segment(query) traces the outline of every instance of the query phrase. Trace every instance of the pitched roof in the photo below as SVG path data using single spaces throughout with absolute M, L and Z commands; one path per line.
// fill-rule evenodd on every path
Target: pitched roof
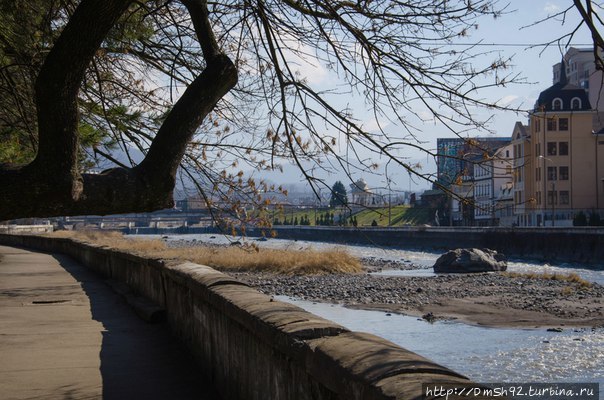
M 561 61 L 561 72 L 560 81 L 542 92 L 541 93 L 534 107 L 534 111 L 584 111 L 591 110 L 591 105 L 587 93 L 584 89 L 572 84 L 568 83 L 565 64 L 564 60 Z M 572 100 L 576 98 L 580 100 L 580 107 L 572 109 Z M 560 99 L 562 103 L 560 108 L 554 109 L 554 99 Z

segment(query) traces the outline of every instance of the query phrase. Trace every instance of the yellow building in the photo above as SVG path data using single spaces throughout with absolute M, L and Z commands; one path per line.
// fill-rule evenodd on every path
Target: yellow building
M 523 132 L 519 126 L 515 129 L 513 142 L 523 157 L 517 157 L 516 170 L 516 180 L 522 179 L 522 184 L 515 182 L 515 206 L 516 223 L 521 226 L 572 226 L 574 216 L 581 211 L 587 214 L 603 211 L 604 205 L 604 131 L 594 131 L 594 117 L 596 113 L 591 104 L 585 90 L 568 82 L 565 72 L 565 68 L 561 68 L 560 80 L 555 84 L 541 93 L 530 116 L 529 125 L 529 132 Z

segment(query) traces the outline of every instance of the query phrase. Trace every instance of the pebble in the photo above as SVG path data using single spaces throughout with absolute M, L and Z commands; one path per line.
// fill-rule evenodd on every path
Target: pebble
M 384 270 L 404 270 L 423 269 L 427 267 L 414 264 L 408 260 L 387 260 L 377 257 L 367 257 L 360 260 L 366 269 L 365 273 L 353 275 L 336 274 L 316 275 L 278 275 L 262 272 L 229 272 L 227 273 L 269 295 L 283 295 L 312 301 L 362 305 L 367 304 L 385 304 L 403 309 L 416 309 L 422 305 L 445 303 L 450 299 L 480 298 L 480 302 L 506 308 L 547 313 L 557 317 L 578 319 L 593 318 L 601 308 L 601 303 L 604 296 L 604 286 L 595 284 L 587 291 L 582 292 L 578 285 L 560 281 L 532 279 L 505 276 L 497 273 L 471 274 L 452 274 L 414 277 L 410 276 L 386 276 L 372 275 L 368 273 Z M 560 294 L 569 287 L 576 291 L 561 299 Z M 187 247 L 187 243 L 175 241 L 169 243 L 173 247 Z M 563 328 L 550 328 L 559 333 Z

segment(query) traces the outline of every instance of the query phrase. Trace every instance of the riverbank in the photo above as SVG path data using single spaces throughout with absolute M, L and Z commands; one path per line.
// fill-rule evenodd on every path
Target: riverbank
M 492 327 L 547 328 L 574 327 L 604 327 L 604 286 L 596 284 L 587 285 L 581 282 L 545 279 L 530 279 L 529 277 L 496 273 L 422 276 L 382 276 L 373 273 L 390 270 L 422 270 L 419 275 L 432 275 L 426 265 L 406 259 L 393 260 L 376 257 L 362 257 L 361 261 L 363 273 L 337 273 L 330 273 L 324 268 L 323 274 L 315 275 L 304 269 L 285 274 L 256 268 L 246 270 L 242 262 L 257 252 L 249 250 L 231 260 L 236 263 L 225 268 L 212 264 L 213 267 L 231 275 L 269 295 L 282 295 L 304 300 L 340 304 L 350 308 L 373 310 L 416 316 L 431 322 L 438 320 L 455 320 L 475 325 Z M 165 237 L 163 241 L 149 241 L 162 248 L 156 256 L 165 258 L 190 256 L 188 250 L 208 248 L 217 253 L 235 249 L 230 240 L 220 241 L 218 237 L 208 236 L 210 243 L 195 239 L 182 239 L 177 236 L 172 238 Z M 285 252 L 294 251 L 309 257 L 313 249 L 298 242 L 281 242 Z M 273 250 L 256 248 L 261 253 Z
M 229 272 L 230 274 L 265 293 L 272 295 L 282 295 L 311 301 L 337 303 L 352 308 L 381 311 L 416 316 L 431 322 L 438 320 L 454 320 L 475 325 L 490 327 L 541 328 L 604 327 L 604 287 L 594 283 L 589 288 L 575 282 L 539 279 L 493 273 L 477 274 L 424 276 L 389 276 L 373 275 L 369 273 L 352 275 L 333 274 L 329 275 L 299 276 L 243 272 Z M 383 269 L 413 269 L 415 265 L 366 258 L 363 262 L 368 272 Z

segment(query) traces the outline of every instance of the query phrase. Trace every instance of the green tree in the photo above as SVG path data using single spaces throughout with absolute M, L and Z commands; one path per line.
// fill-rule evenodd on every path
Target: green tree
M 347 191 L 344 185 L 341 181 L 336 181 L 331 189 L 331 195 L 329 204 L 332 208 L 343 206 L 347 206 L 348 204 Z

